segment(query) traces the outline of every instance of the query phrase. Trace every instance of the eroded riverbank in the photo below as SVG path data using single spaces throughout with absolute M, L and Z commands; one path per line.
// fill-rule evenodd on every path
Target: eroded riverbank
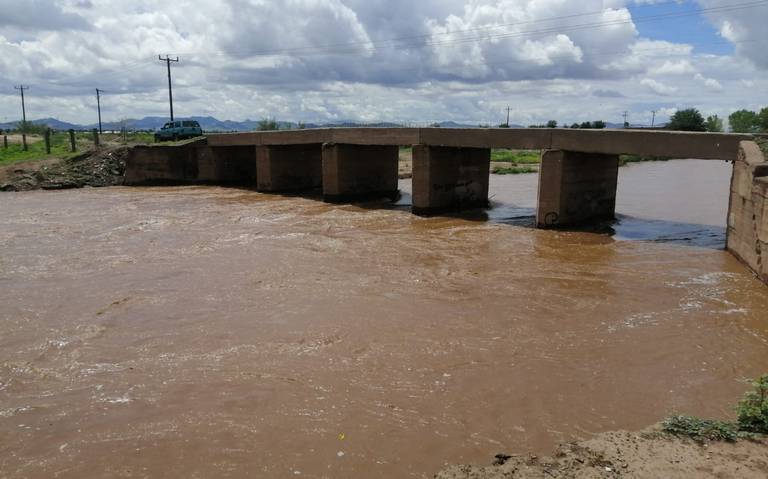
M 547 454 L 556 444 L 615 429 L 639 430 L 673 412 L 725 418 L 747 386 L 740 379 L 764 374 L 768 348 L 768 291 L 728 253 L 686 238 L 718 231 L 716 213 L 703 211 L 713 189 L 678 192 L 677 205 L 688 205 L 688 213 L 653 210 L 655 197 L 636 207 L 653 220 L 676 224 L 672 214 L 702 227 L 671 239 L 650 235 L 642 241 L 626 241 L 592 233 L 538 231 L 525 225 L 536 181 L 500 176 L 491 187 L 497 207 L 485 216 L 418 218 L 403 209 L 380 209 L 384 204 L 328 205 L 311 199 L 274 196 L 223 188 L 116 188 L 5 194 L 0 221 L 0 352 L 0 469 L 9 477 L 241 477 L 376 477 L 430 477 L 447 464 L 485 464 L 498 451 Z M 647 197 L 647 180 L 639 191 L 620 187 L 619 200 Z M 669 165 L 649 165 L 646 179 Z

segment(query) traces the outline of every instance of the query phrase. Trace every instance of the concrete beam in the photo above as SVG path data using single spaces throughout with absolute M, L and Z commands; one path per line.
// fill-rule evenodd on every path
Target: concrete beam
M 399 195 L 398 186 L 398 176 L 399 146 L 383 145 L 356 145 L 327 143 L 322 146 L 323 193 L 324 199 L 329 202 L 344 202 L 383 197 L 394 199 Z
M 322 186 L 322 144 L 310 144 L 308 145 L 270 146 L 256 146 L 257 179 L 257 190 L 263 192 L 284 192 L 299 191 L 317 188 Z
M 415 145 L 413 149 L 413 212 L 417 214 L 430 214 L 442 211 L 468 209 L 488 206 L 488 201 L 490 166 L 490 148 L 465 148 Z
M 553 129 L 551 149 L 558 150 L 606 154 L 631 154 L 649 156 L 658 156 L 685 159 L 709 159 L 734 160 L 738 157 L 739 143 L 750 136 L 712 133 L 628 130 L 583 130 Z
M 553 150 L 544 152 L 540 166 L 537 217 L 537 225 L 542 228 L 573 226 L 601 220 L 607 220 L 615 218 L 615 209 L 619 161 L 618 156 Z
M 275 131 L 229 134 L 214 134 L 207 136 L 210 146 L 243 145 L 278 145 L 330 143 L 364 145 L 391 145 L 400 146 L 416 144 L 457 147 L 528 149 L 547 149 L 606 154 L 630 154 L 684 158 L 735 160 L 738 152 L 739 141 L 752 139 L 750 135 L 642 130 L 523 129 L 457 129 L 435 128 L 332 128 L 324 129 Z

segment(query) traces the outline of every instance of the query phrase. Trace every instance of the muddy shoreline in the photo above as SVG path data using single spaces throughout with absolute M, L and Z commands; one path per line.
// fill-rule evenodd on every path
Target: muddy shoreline
M 497 454 L 492 464 L 485 466 L 460 465 L 447 467 L 436 475 L 434 479 L 537 479 L 560 478 L 626 478 L 649 479 L 672 477 L 687 477 L 705 479 L 737 478 L 746 479 L 759 479 L 768 477 L 768 444 L 766 436 L 757 436 L 752 440 L 741 440 L 735 443 L 719 442 L 698 442 L 690 439 L 677 437 L 663 432 L 659 424 L 639 432 L 615 431 L 600 434 L 589 440 L 560 445 L 551 457 L 541 457 L 534 455 L 511 455 L 503 453 Z

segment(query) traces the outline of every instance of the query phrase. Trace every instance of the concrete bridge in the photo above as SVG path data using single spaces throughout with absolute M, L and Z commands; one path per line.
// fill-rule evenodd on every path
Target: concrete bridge
M 346 202 L 375 197 L 395 198 L 398 194 L 399 146 L 413 146 L 413 211 L 420 215 L 488 206 L 491 149 L 498 148 L 542 150 L 536 223 L 541 228 L 566 227 L 614 218 L 620 154 L 726 160 L 734 163 L 728 223 L 728 249 L 757 273 L 764 281 L 768 281 L 768 208 L 763 208 L 768 196 L 768 163 L 751 135 L 627 130 L 394 128 L 340 128 L 224 134 L 218 134 L 181 146 L 151 146 L 134 148 L 128 160 L 125 183 L 129 185 L 198 184 L 245 185 L 267 193 L 294 192 L 321 188 L 326 202 Z

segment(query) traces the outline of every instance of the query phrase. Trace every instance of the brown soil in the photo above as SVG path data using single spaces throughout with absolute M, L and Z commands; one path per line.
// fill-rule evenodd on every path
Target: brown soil
M 86 186 L 98 187 L 119 185 L 123 183 L 125 168 L 125 162 L 129 149 L 125 147 L 105 148 L 96 151 L 92 151 L 67 159 L 53 159 L 37 160 L 15 163 L 0 167 L 0 191 L 23 191 L 39 189 L 61 189 L 80 188 Z
M 611 478 L 653 479 L 660 478 L 765 479 L 768 475 L 768 441 L 765 437 L 751 441 L 743 440 L 736 443 L 715 442 L 703 443 L 672 436 L 661 431 L 660 425 L 638 433 L 620 431 L 601 434 L 590 440 L 562 445 L 557 450 L 554 457 L 539 457 L 532 455 L 513 455 L 499 454 L 491 466 L 451 466 L 437 474 L 435 479 L 507 479 L 572 478 L 576 479 Z

